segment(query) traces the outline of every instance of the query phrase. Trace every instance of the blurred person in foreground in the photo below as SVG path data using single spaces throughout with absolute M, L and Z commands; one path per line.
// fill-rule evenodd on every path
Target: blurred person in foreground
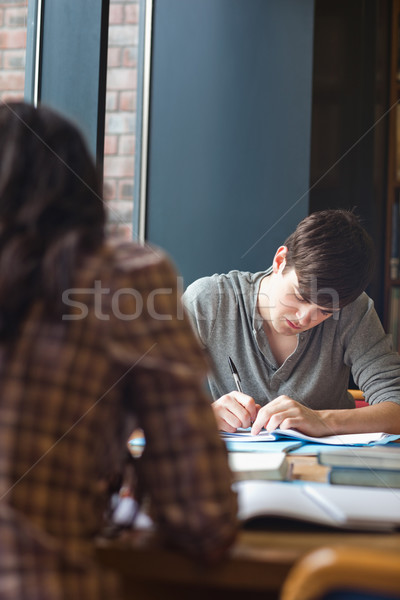
M 94 539 L 102 530 L 111 492 L 109 482 L 117 479 L 123 468 L 127 439 L 135 427 L 142 427 L 146 440 L 145 452 L 137 462 L 138 495 L 149 494 L 154 519 L 163 540 L 199 558 L 212 561 L 222 557 L 234 538 L 236 527 L 236 499 L 231 490 L 231 477 L 209 399 L 202 390 L 207 364 L 181 308 L 176 273 L 164 253 L 128 242 L 112 244 L 105 240 L 105 215 L 100 181 L 84 140 L 75 126 L 48 108 L 14 103 L 0 106 L 0 458 L 0 597 L 4 600 L 38 600 L 118 598 L 118 582 L 113 575 L 97 568 L 93 559 Z

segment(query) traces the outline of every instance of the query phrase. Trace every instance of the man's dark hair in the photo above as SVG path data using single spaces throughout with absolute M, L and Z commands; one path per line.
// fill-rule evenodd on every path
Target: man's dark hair
M 361 225 L 357 216 L 352 212 L 344 210 L 326 210 L 313 213 L 301 221 L 294 232 L 285 241 L 288 251 L 285 269 L 295 268 L 299 283 L 299 292 L 305 300 L 327 308 L 341 308 L 355 300 L 365 289 L 372 277 L 374 265 L 374 249 L 372 239 Z
M 82 136 L 74 125 L 52 110 L 43 106 L 36 108 L 24 102 L 0 104 L 0 340 L 8 339 L 16 335 L 20 324 L 32 304 L 39 298 L 44 304 L 48 318 L 55 317 L 63 310 L 62 292 L 72 285 L 75 269 L 83 257 L 101 245 L 104 238 L 105 211 L 102 199 L 102 184 L 93 160 Z

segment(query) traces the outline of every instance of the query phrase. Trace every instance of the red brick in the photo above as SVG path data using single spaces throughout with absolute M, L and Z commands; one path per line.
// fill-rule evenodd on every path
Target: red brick
M 24 95 L 23 91 L 9 92 L 10 91 L 1 92 L 0 90 L 0 98 L 2 102 L 8 103 L 6 102 L 20 101 L 24 99 Z
M 27 10 L 27 6 L 17 8 L 19 7 L 9 7 L 5 9 L 4 22 L 5 26 L 11 28 L 15 28 L 17 27 L 21 29 L 26 29 Z
M 9 30 L 7 31 L 0 31 L 0 48 L 12 49 L 19 48 L 26 48 L 26 31 L 18 30 Z
M 24 72 L 10 71 L 6 73 L 4 72 L 0 72 L 0 90 L 5 91 L 24 91 Z
M 11 50 L 9 51 L 4 51 L 3 58 L 3 68 L 9 70 L 16 69 L 23 71 L 25 67 L 25 62 L 26 54 L 25 50 Z
M 107 64 L 108 68 L 117 67 L 122 66 L 122 61 L 121 56 L 122 52 L 121 48 L 117 47 L 110 47 L 108 50 L 108 55 Z
M 118 178 L 123 177 L 127 178 L 129 177 L 133 177 L 134 167 L 134 161 L 132 157 L 106 156 L 104 162 L 104 173 L 105 177 L 113 177 Z
M 116 111 L 118 107 L 118 104 L 119 92 L 111 91 L 107 90 L 106 97 L 106 111 L 109 112 Z
M 131 179 L 127 180 L 121 180 L 119 183 L 119 198 L 122 200 L 129 201 L 130 205 L 130 210 L 132 210 L 131 203 L 133 196 L 133 181 L 134 180 Z
M 133 236 L 133 227 L 132 223 L 128 224 L 120 225 L 119 229 L 119 233 L 123 239 L 130 240 L 132 240 Z
M 107 202 L 111 200 L 115 199 L 117 191 L 117 183 L 115 179 L 109 178 L 105 178 L 104 181 L 104 192 L 103 192 L 106 203 Z
M 128 240 L 132 240 L 133 233 L 133 229 L 132 224 L 125 224 L 121 225 L 115 224 L 111 224 L 107 226 L 107 231 L 108 235 L 117 237 L 120 239 Z
M 123 8 L 124 8 L 122 4 L 110 4 L 109 17 L 109 22 L 111 25 L 114 24 L 122 24 L 124 21 L 124 12 Z
M 138 39 L 138 27 L 133 25 L 111 25 L 109 28 L 109 45 L 114 46 L 128 47 L 129 46 L 137 45 Z
M 139 8 L 138 4 L 131 4 L 125 7 L 125 23 L 136 24 L 139 22 Z
M 135 90 L 137 87 L 137 69 L 116 68 L 108 70 L 107 79 L 107 85 L 110 90 Z
M 126 113 L 116 112 L 114 113 L 108 113 L 106 116 L 106 131 L 109 135 L 114 134 L 133 134 L 135 131 L 135 118 L 133 113 Z
M 132 198 L 129 198 L 129 200 L 121 200 L 108 202 L 107 205 L 109 212 L 110 222 L 121 224 L 130 223 L 132 220 Z
M 131 156 L 135 154 L 135 136 L 121 135 L 119 139 L 119 143 L 118 154 L 121 155 L 131 155 Z
M 122 111 L 135 111 L 136 109 L 136 96 L 137 96 L 136 92 L 132 92 L 122 91 L 120 94 L 119 105 L 119 109 Z
M 129 48 L 125 48 L 123 51 L 122 61 L 122 65 L 125 67 L 136 67 L 137 65 L 137 49 L 136 47 L 133 47 Z
M 118 137 L 114 135 L 110 136 L 111 135 L 105 135 L 104 152 L 105 155 L 114 155 L 117 153 L 118 143 Z

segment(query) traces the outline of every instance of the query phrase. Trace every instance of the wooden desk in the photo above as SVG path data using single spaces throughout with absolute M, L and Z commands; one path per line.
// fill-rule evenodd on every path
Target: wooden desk
M 356 547 L 397 550 L 400 564 L 400 533 L 349 533 L 337 531 L 249 531 L 243 530 L 226 559 L 217 566 L 203 567 L 181 554 L 160 548 L 155 535 L 148 532 L 131 532 L 118 541 L 98 542 L 98 558 L 101 563 L 117 570 L 122 575 L 126 597 L 138 600 L 230 600 L 266 600 L 278 598 L 283 582 L 294 563 L 309 551 L 325 545 L 335 545 Z M 326 478 L 327 468 L 317 465 L 315 457 L 300 457 L 292 457 L 294 478 L 322 481 Z

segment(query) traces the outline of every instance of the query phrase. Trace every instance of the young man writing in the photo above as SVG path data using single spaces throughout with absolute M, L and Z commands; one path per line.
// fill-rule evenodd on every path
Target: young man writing
M 200 279 L 192 284 L 185 293 L 184 300 L 201 342 L 210 355 L 213 369 L 209 379 L 214 400 L 213 407 L 219 429 L 230 432 L 252 425 L 252 434 L 258 434 L 263 427 L 269 430 L 295 428 L 307 434 L 318 436 L 346 433 L 382 431 L 400 434 L 400 357 L 393 351 L 390 337 L 385 334 L 371 300 L 364 292 L 373 271 L 373 244 L 354 214 L 339 210 L 329 210 L 311 214 L 299 224 L 295 231 L 277 251 L 271 268 L 262 273 L 246 273 L 237 271 Z M 355 410 L 353 402 L 347 391 L 350 372 L 371 406 Z M 232 357 L 240 374 L 243 393 L 233 389 L 234 385 L 227 357 Z

